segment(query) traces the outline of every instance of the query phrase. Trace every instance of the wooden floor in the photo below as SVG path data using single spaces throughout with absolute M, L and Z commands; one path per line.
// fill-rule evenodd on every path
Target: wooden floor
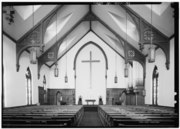
M 99 106 L 98 111 L 100 117 L 103 122 L 104 125 L 110 127 L 177 127 L 178 125 L 178 114 L 174 112 L 174 110 L 173 108 L 163 107 L 143 106 L 109 106 L 105 105 L 107 106 Z

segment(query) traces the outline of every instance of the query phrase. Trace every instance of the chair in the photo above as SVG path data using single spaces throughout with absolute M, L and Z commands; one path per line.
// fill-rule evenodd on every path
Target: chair
M 102 97 L 100 95 L 99 101 L 99 105 L 103 105 Z
M 80 96 L 78 101 L 78 105 L 82 105 L 82 97 Z

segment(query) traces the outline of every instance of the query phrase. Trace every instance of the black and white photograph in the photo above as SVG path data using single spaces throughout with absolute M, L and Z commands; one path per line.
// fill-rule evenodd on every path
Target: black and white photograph
M 155 2 L 129 2 L 125 1 L 113 2 L 46 2 L 20 2 L 1 2 L 1 15 L 2 21 L 1 42 L 1 67 L 2 71 L 1 104 L 2 111 L 1 120 L 1 128 L 88 128 L 179 128 L 179 122 L 179 46 L 179 2 L 165 2 L 161 1 Z

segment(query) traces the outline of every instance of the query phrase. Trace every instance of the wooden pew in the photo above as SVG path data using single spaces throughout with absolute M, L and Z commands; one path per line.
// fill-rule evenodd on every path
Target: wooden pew
M 120 107 L 114 106 L 100 106 L 98 110 L 99 115 L 102 121 L 104 121 L 104 123 L 106 126 L 125 127 L 174 127 L 175 125 L 175 123 L 178 117 L 179 116 L 172 111 L 173 110 L 161 109 L 157 109 L 157 106 L 156 109 L 140 107 L 126 106 L 118 106 Z M 142 110 L 139 109 L 143 108 L 142 109 Z M 165 112 L 162 111 L 165 110 Z M 154 112 L 153 113 L 153 114 L 150 113 Z M 139 110 L 136 110 L 137 109 Z
M 83 114 L 83 107 L 81 106 L 40 106 L 34 107 L 34 106 L 31 108 L 32 107 L 15 108 L 11 109 L 3 110 L 3 114 L 2 127 L 71 127 L 76 125 Z

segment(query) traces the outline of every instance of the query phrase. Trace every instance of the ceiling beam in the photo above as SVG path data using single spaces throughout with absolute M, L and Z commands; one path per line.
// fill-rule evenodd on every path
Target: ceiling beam
M 103 21 L 98 17 L 95 15 L 99 22 L 104 26 L 115 35 L 118 39 L 124 41 L 122 42 L 126 43 L 134 49 L 135 49 L 140 56 L 145 57 L 141 52 L 138 51 L 140 50 L 138 50 L 133 46 L 129 43 L 128 44 L 128 40 L 127 42 L 123 37 L 118 34 L 112 29 Z
M 3 32 L 2 30 L 3 34 L 11 40 L 14 41 L 12 42 L 16 44 L 17 42 L 17 40 L 16 40 L 11 36 L 8 34 L 3 30 Z
M 47 62 L 48 60 L 52 60 L 51 61 L 53 60 L 48 58 L 48 54 L 49 52 L 54 53 L 55 57 L 53 57 L 54 60 L 52 61 L 56 62 L 57 61 L 57 57 L 56 59 L 58 52 L 58 51 L 59 48 L 63 41 L 76 27 L 82 23 L 84 18 L 88 15 L 89 12 L 81 18 L 72 28 L 68 31 L 56 42 L 47 50 L 40 56 L 38 58 L 38 80 L 40 77 L 40 70 L 43 64 Z M 57 51 L 55 52 L 53 52 L 53 49 L 56 49 Z
M 143 69 L 143 78 L 145 81 L 146 69 L 146 62 L 145 64 L 146 60 L 146 57 L 127 41 L 121 36 L 118 34 L 110 27 L 103 21 L 98 17 L 96 15 L 97 20 L 109 30 L 120 40 L 122 40 L 124 43 L 124 49 L 125 61 L 126 65 L 127 63 L 132 61 L 135 60 L 133 61 L 137 61 L 142 65 Z
M 168 37 L 160 31 L 154 26 L 147 21 L 137 13 L 129 7 L 126 5 L 121 5 L 119 6 L 133 14 L 134 15 L 141 21 L 142 21 L 149 26 L 151 26 L 153 30 L 157 31 L 157 32 L 165 38 L 168 39 Z M 152 4 L 152 3 L 151 2 L 151 4 Z
M 18 72 L 20 67 L 19 61 L 20 57 L 23 52 L 24 51 L 28 49 L 29 48 L 34 47 L 38 47 L 43 48 L 43 25 L 46 20 L 47 19 L 57 11 L 63 6 L 58 6 L 52 11 L 44 18 L 39 22 L 32 28 L 26 33 L 18 40 L 17 39 L 16 50 L 16 67 Z M 35 43 L 31 41 L 33 40 L 32 39 L 36 41 Z
M 144 47 L 141 47 L 146 44 L 151 44 L 151 37 L 148 35 L 152 35 L 152 44 L 156 45 L 162 49 L 165 55 L 166 59 L 166 63 L 165 63 L 167 70 L 169 70 L 170 58 L 170 41 L 168 37 L 160 31 L 154 26 L 148 22 L 144 19 L 138 14 L 129 7 L 125 5 L 120 5 L 120 7 L 124 8 L 127 12 L 132 18 L 136 24 L 137 29 L 139 32 L 140 39 L 139 41 L 140 49 Z
M 33 27 L 20 38 L 16 41 L 19 43 L 22 41 L 29 35 L 37 28 L 37 26 L 41 25 L 45 20 L 46 22 L 46 18 L 47 19 L 56 12 L 64 6 L 62 5 L 57 5 L 57 7 L 56 7 L 42 19 Z
M 93 30 L 91 31 L 99 38 L 107 45 L 116 53 L 122 58 L 125 59 L 120 53 L 116 50 L 107 42 L 102 38 Z
M 89 29 L 77 42 L 76 40 L 76 44 L 75 42 L 68 50 L 67 48 L 67 52 L 66 50 L 60 57 L 58 57 L 57 61 L 58 61 L 67 53 L 80 41 L 91 31 Z M 50 64 L 50 68 L 54 65 L 55 65 L 56 62 L 54 62 L 51 66 Z
M 175 34 L 174 34 L 170 36 L 169 39 L 170 40 L 175 37 Z

